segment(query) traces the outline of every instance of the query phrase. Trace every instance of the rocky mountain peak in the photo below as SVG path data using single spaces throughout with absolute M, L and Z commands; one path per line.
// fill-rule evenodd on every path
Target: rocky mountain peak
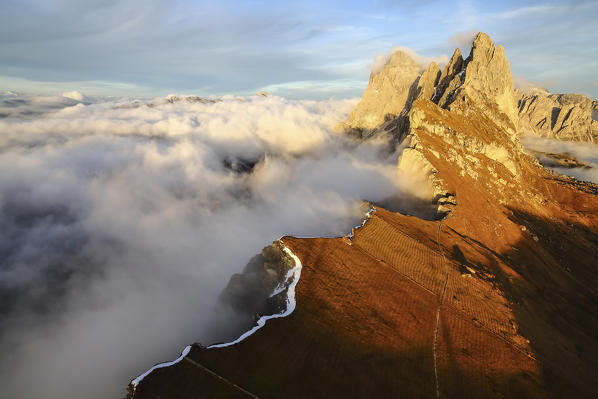
M 478 32 L 475 37 L 473 41 L 471 51 L 468 60 L 475 58 L 479 60 L 482 58 L 489 60 L 492 58 L 496 47 L 494 43 L 490 37 L 486 33 L 482 32 Z
M 405 52 L 397 51 L 391 55 L 388 61 L 380 72 L 371 74 L 368 86 L 365 91 L 360 102 L 344 124 L 340 124 L 336 129 L 347 130 L 372 130 L 380 126 L 386 121 L 396 118 L 405 107 L 408 101 L 410 91 L 414 82 L 422 71 L 422 67 L 417 63 Z
M 483 33 L 477 33 L 469 55 L 465 61 L 459 48 L 455 50 L 449 62 L 441 72 L 436 64 L 432 63 L 424 70 L 406 53 L 399 51 L 393 54 L 380 72 L 371 75 L 369 84 L 360 102 L 344 124 L 338 126 L 344 130 L 357 133 L 360 138 L 368 137 L 381 132 L 390 132 L 400 140 L 405 134 L 405 119 L 415 99 L 425 98 L 431 100 L 443 108 L 459 113 L 469 113 L 472 102 L 482 112 L 513 134 L 517 131 L 518 119 L 511 72 L 502 46 L 495 46 L 489 36 Z
M 516 90 L 515 94 L 519 113 L 519 130 L 521 134 L 528 134 L 564 140 L 598 142 L 598 101 L 593 101 L 584 96 L 577 94 L 553 94 L 538 91 L 527 93 Z
M 431 62 L 426 70 L 422 74 L 417 81 L 416 98 L 431 98 L 434 94 L 435 89 L 438 85 L 441 78 L 441 72 L 439 66 L 435 62 Z
M 397 68 L 411 70 L 421 72 L 422 68 L 410 55 L 403 51 L 399 50 L 392 53 L 383 69 L 387 75 L 392 70 Z
M 598 103 L 581 95 L 565 94 L 552 94 L 538 90 L 528 93 L 515 90 L 509 63 L 502 45 L 496 45 L 487 34 L 480 32 L 475 37 L 468 57 L 464 59 L 459 48 L 455 50 L 450 60 L 442 70 L 432 61 L 425 70 L 408 54 L 402 51 L 394 52 L 381 70 L 371 74 L 369 83 L 360 102 L 345 123 L 340 123 L 337 128 L 361 138 L 366 138 L 380 134 L 391 134 L 398 142 L 407 135 L 408 121 L 407 116 L 415 99 L 428 99 L 444 109 L 465 115 L 472 112 L 483 113 L 517 141 L 516 136 L 522 134 L 530 134 L 559 139 L 598 142 Z
M 495 46 L 489 36 L 480 32 L 475 37 L 470 54 L 465 62 L 464 78 L 463 87 L 474 101 L 479 100 L 480 95 L 484 97 L 484 100 L 497 107 L 499 112 L 505 115 L 513 130 L 516 130 L 518 123 L 513 87 L 513 81 L 509 65 L 502 45 Z

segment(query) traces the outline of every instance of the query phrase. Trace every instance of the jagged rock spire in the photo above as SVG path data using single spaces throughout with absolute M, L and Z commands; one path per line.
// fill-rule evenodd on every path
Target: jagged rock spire
M 444 86 L 444 87 L 448 86 L 450 80 L 462 70 L 464 61 L 461 52 L 459 48 L 456 48 L 449 62 L 445 67 L 442 72 L 439 82 L 440 86 Z
M 516 106 L 513 90 L 513 81 L 509 65 L 502 45 L 495 46 L 489 36 L 485 33 L 479 32 L 474 39 L 471 51 L 465 63 L 465 79 L 463 86 L 468 88 L 469 93 L 481 94 L 491 103 L 497 106 L 499 111 L 505 115 L 515 128 L 518 124 Z
M 427 69 L 425 71 L 420 77 L 417 82 L 416 98 L 425 98 L 430 99 L 434 94 L 435 90 L 439 83 L 439 80 L 441 76 L 441 72 L 439 66 L 435 62 L 431 62 Z
M 492 118 L 514 134 L 518 123 L 517 110 L 513 90 L 512 75 L 502 46 L 495 46 L 489 36 L 483 33 L 477 33 L 468 58 L 464 61 L 460 49 L 456 49 L 448 64 L 441 71 L 435 63 L 431 63 L 425 71 L 406 53 L 399 51 L 393 54 L 388 62 L 380 72 L 371 75 L 369 84 L 364 93 L 362 99 L 345 123 L 339 126 L 346 130 L 373 131 L 377 129 L 385 130 L 384 124 L 401 115 L 405 116 L 414 100 L 420 98 L 429 99 L 446 109 L 467 111 L 470 107 L 469 102 L 475 102 L 481 109 L 490 108 L 488 115 L 500 114 L 500 118 Z
M 428 99 L 445 109 L 462 114 L 473 112 L 483 113 L 511 135 L 528 133 L 549 137 L 587 141 L 598 141 L 598 103 L 578 95 L 523 94 L 514 90 L 511 71 L 502 45 L 496 46 L 487 34 L 480 32 L 475 36 L 469 56 L 465 60 L 459 48 L 455 50 L 449 62 L 442 70 L 433 62 L 425 70 L 406 53 L 399 51 L 394 53 L 381 71 L 373 74 L 360 102 L 345 123 L 339 124 L 338 128 L 351 132 L 358 132 L 357 136 L 364 138 L 382 133 L 391 135 L 400 141 L 406 134 L 406 117 L 416 99 Z

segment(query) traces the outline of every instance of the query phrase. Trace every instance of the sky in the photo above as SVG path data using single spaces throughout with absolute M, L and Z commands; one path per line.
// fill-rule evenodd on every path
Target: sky
M 598 2 L 594 0 L 548 2 L 544 1 L 492 1 L 463 0 L 455 2 L 427 0 L 321 1 L 240 1 L 224 0 L 216 2 L 181 0 L 3 0 L 0 4 L 0 89 L 37 94 L 77 90 L 89 95 L 161 96 L 172 93 L 217 96 L 228 94 L 244 95 L 264 91 L 287 97 L 300 99 L 343 98 L 360 96 L 367 83 L 372 59 L 396 46 L 406 46 L 426 57 L 450 56 L 457 45 L 467 54 L 473 32 L 484 31 L 505 48 L 515 80 L 532 82 L 555 92 L 577 92 L 598 98 L 598 32 L 595 28 Z

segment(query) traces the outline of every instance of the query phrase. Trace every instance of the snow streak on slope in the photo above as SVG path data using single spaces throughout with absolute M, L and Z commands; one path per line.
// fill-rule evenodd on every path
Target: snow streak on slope
M 302 265 L 299 259 L 288 247 L 284 247 L 284 251 L 294 260 L 295 266 L 287 272 L 284 285 L 289 287 L 287 289 L 286 310 L 281 313 L 271 315 L 261 316 L 254 327 L 243 334 L 237 339 L 228 343 L 216 344 L 209 346 L 208 349 L 213 348 L 218 348 L 230 346 L 239 343 L 265 325 L 266 321 L 271 319 L 285 317 L 291 314 L 296 307 L 295 293 L 295 289 L 300 277 Z M 273 295 L 277 292 L 275 291 Z
M 286 300 L 286 307 L 284 311 L 278 314 L 261 316 L 254 327 L 244 333 L 237 339 L 228 343 L 216 344 L 209 346 L 208 349 L 213 348 L 220 348 L 235 345 L 251 335 L 266 324 L 267 320 L 285 317 L 291 314 L 296 307 L 295 290 L 301 274 L 302 265 L 299 259 L 286 245 L 283 249 L 295 262 L 295 266 L 287 272 L 285 282 L 272 293 L 272 296 L 281 292 L 286 288 L 287 299 Z M 175 361 L 161 363 L 152 367 L 141 375 L 131 381 L 131 384 L 134 390 L 144 378 L 156 369 L 171 366 L 181 361 L 190 352 L 191 346 L 187 346 L 179 357 Z
M 171 366 L 180 362 L 183 358 L 187 356 L 191 349 L 191 345 L 187 345 L 184 349 L 179 357 L 173 361 L 161 363 L 154 366 L 148 370 L 144 373 L 133 380 L 132 379 L 131 383 L 135 389 L 139 383 L 148 375 L 152 372 L 157 369 Z

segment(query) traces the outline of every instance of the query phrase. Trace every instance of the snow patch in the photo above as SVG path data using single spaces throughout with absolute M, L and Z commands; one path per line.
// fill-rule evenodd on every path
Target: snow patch
M 141 375 L 134 379 L 130 383 L 133 387 L 134 390 L 142 380 L 153 371 L 156 369 L 167 367 L 171 366 L 179 362 L 186 356 L 187 356 L 190 351 L 191 347 L 192 346 L 188 345 L 183 350 L 180 357 L 173 361 L 161 363 L 154 366 Z
M 294 274 L 293 273 L 293 269 L 290 269 L 287 273 L 283 282 L 280 282 L 274 290 L 269 296 L 269 298 L 273 297 L 279 294 L 285 290 L 288 286 L 289 281 L 290 281 Z
M 296 306 L 295 289 L 300 277 L 302 265 L 298 257 L 287 247 L 283 245 L 284 251 L 295 261 L 295 267 L 289 270 L 286 276 L 285 283 L 278 286 L 271 296 L 281 292 L 288 285 L 286 310 L 283 313 L 264 316 L 260 317 L 255 326 L 235 340 L 231 342 L 208 346 L 208 349 L 215 348 L 219 348 L 231 346 L 240 342 L 254 333 L 259 329 L 265 325 L 266 321 L 272 319 L 285 317 L 291 314 L 294 310 Z
M 354 231 L 364 226 L 371 216 L 372 213 L 376 212 L 376 211 L 375 207 L 373 207 L 364 215 L 366 216 L 365 218 L 360 225 L 355 226 L 352 230 L 347 236 L 350 240 L 351 239 L 354 237 Z

